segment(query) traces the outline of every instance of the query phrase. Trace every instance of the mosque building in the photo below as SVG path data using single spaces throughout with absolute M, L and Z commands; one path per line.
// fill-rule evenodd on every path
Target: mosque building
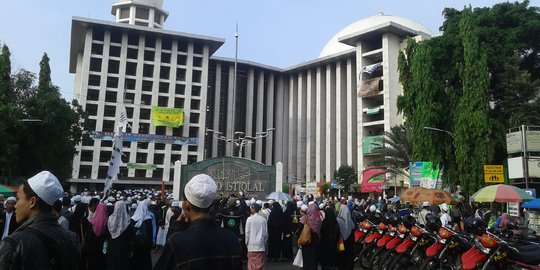
M 368 167 L 383 134 L 393 126 L 401 124 L 404 120 L 397 110 L 396 101 L 401 92 L 397 65 L 399 52 L 404 49 L 408 38 L 425 39 L 434 36 L 429 29 L 411 20 L 395 16 L 377 15 L 351 24 L 332 37 L 316 59 L 284 69 L 253 62 L 212 56 L 225 43 L 224 39 L 167 30 L 164 26 L 169 13 L 163 9 L 163 0 L 118 0 L 112 7 L 111 14 L 117 18 L 115 22 L 76 17 L 72 19 L 70 59 L 70 72 L 75 74 L 74 96 L 89 114 L 90 122 L 88 129 L 93 139 L 84 141 L 78 146 L 79 154 L 74 159 L 71 183 L 83 185 L 102 183 L 106 177 L 112 150 L 111 134 L 115 132 L 117 118 L 125 105 L 129 126 L 127 130 L 131 137 L 124 138 L 123 149 L 124 155 L 118 184 L 161 185 L 161 181 L 172 181 L 173 163 L 178 160 L 183 164 L 190 164 L 214 157 L 238 156 L 269 165 L 283 162 L 285 183 L 330 182 L 335 170 L 344 164 L 352 165 L 357 169 Z M 157 126 L 152 118 L 155 107 L 164 108 L 178 108 L 183 110 L 183 124 L 177 127 Z

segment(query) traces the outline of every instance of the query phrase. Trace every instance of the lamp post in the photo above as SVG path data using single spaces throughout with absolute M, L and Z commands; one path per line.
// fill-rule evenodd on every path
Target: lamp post
M 241 131 L 234 132 L 234 138 L 229 138 L 222 135 L 224 133 L 210 129 L 206 129 L 207 132 L 212 132 L 214 137 L 214 138 L 227 142 L 233 142 L 233 157 L 234 155 L 234 146 L 239 146 L 239 153 L 238 157 L 243 158 L 243 149 L 247 144 L 252 143 L 257 139 L 261 139 L 268 136 L 270 132 L 274 131 L 276 128 L 270 128 L 263 132 L 257 132 L 255 137 L 249 136 L 244 136 L 244 132 L 239 132 Z

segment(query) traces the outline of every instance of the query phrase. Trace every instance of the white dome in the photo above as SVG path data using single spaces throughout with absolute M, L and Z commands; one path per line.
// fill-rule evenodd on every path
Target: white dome
M 431 36 L 433 36 L 433 34 L 429 29 L 422 25 L 414 21 L 404 18 L 395 16 L 381 15 L 377 15 L 353 23 L 343 29 L 331 38 L 320 53 L 319 58 L 335 54 L 353 48 L 352 46 L 340 42 L 337 40 L 341 37 L 372 28 L 378 25 L 388 22 L 393 22 L 414 30 L 422 32 Z

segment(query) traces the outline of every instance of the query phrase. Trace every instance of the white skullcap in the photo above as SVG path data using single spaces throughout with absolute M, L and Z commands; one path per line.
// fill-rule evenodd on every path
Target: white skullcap
M 7 208 L 7 202 L 11 201 L 16 202 L 16 200 L 17 202 L 16 197 L 11 196 L 9 197 L 5 200 L 3 204 L 5 209 L 6 206 Z
M 378 208 L 374 205 L 371 205 L 369 208 L 369 212 L 375 212 L 377 209 Z
M 173 201 L 171 204 L 172 207 L 180 207 L 180 202 L 178 201 Z
M 245 200 L 247 206 L 251 206 L 252 205 L 251 200 Z
M 263 202 L 261 200 L 257 200 L 256 203 L 260 205 L 263 205 Z
M 308 206 L 312 205 L 314 202 L 315 201 L 310 201 L 309 203 L 308 201 Z
M 33 178 L 28 179 L 28 183 L 31 188 L 39 198 L 41 198 L 44 202 L 50 206 L 52 206 L 58 198 L 62 196 L 64 192 L 62 187 L 60 183 L 56 177 L 51 173 L 47 171 L 43 171 L 32 177 Z
M 80 195 L 76 195 L 73 197 L 73 201 L 76 202 L 81 202 L 82 198 Z
M 115 198 L 111 196 L 110 195 L 107 199 L 107 201 L 113 203 L 111 202 L 115 202 Z
M 304 204 L 303 203 L 302 201 L 298 201 L 296 202 L 297 208 L 302 208 L 300 207 Z
M 323 209 L 325 205 L 326 204 L 323 203 L 319 204 L 319 209 Z
M 430 206 L 430 203 L 428 201 L 424 201 L 422 204 L 422 207 L 426 207 Z
M 444 202 L 441 206 L 441 208 L 444 212 L 448 212 L 448 205 L 445 203 Z
M 217 190 L 217 186 L 214 180 L 209 176 L 205 174 L 200 174 L 193 177 L 186 185 L 184 189 L 185 196 L 188 202 L 200 208 L 207 208 L 211 206 L 215 197 Z
M 251 198 L 250 203 L 252 204 L 256 203 L 256 202 L 255 198 Z
M 136 209 L 137 207 L 137 203 L 133 203 L 131 206 L 132 209 Z
M 274 200 L 269 200 L 268 202 L 269 204 L 273 204 L 274 202 Z
M 110 202 L 109 202 L 105 205 L 107 206 L 111 206 L 114 205 Z
M 306 205 L 302 205 L 301 208 L 302 211 L 306 212 L 308 210 L 308 206 Z

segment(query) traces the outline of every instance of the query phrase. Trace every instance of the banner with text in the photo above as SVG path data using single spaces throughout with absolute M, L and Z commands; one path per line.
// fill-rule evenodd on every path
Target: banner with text
M 169 144 L 184 145 L 198 145 L 198 138 L 194 137 L 180 137 L 164 135 L 152 134 L 125 133 L 124 133 L 122 133 L 122 141 L 127 142 L 149 142 Z M 114 137 L 114 132 L 91 131 L 89 134 L 91 139 L 98 140 L 112 141 Z
M 177 108 L 168 108 L 162 107 L 152 106 L 152 118 L 154 126 L 163 126 L 176 128 L 183 125 L 184 117 L 183 109 Z
M 438 166 L 438 165 L 433 166 L 431 162 L 410 162 L 410 187 L 417 187 L 432 188 L 430 189 L 437 188 L 437 189 L 441 188 L 442 182 L 441 178 L 442 172 Z

